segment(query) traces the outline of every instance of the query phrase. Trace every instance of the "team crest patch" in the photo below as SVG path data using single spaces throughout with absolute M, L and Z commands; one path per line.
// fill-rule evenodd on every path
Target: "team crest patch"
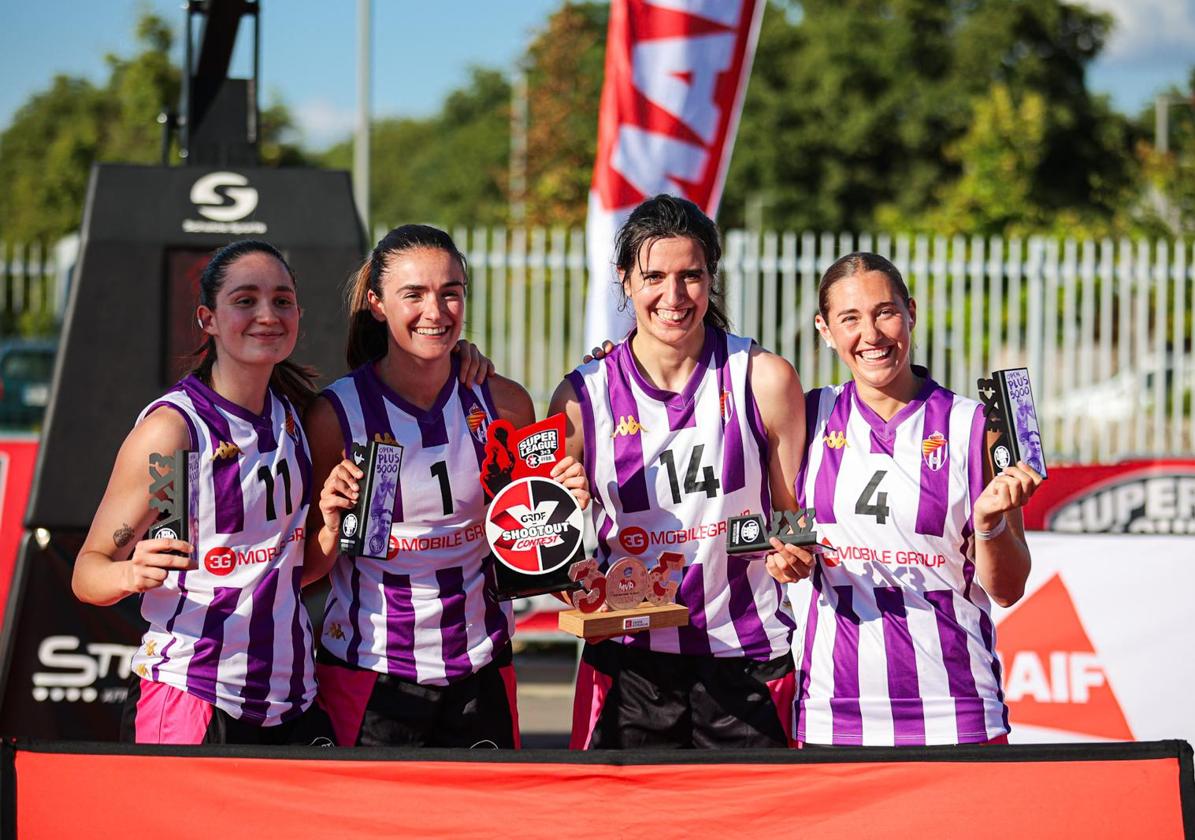
M 296 445 L 299 441 L 298 434 L 298 428 L 292 413 L 289 407 L 285 408 L 284 428 L 287 435 Z
M 824 445 L 832 449 L 841 449 L 847 447 L 847 440 L 843 431 L 828 431 L 823 438 Z
M 212 460 L 229 460 L 239 455 L 242 452 L 236 444 L 228 441 L 221 441 L 213 453 Z
M 945 464 L 948 454 L 947 440 L 941 432 L 935 432 L 923 440 L 922 445 L 923 459 L 926 465 L 933 471 L 938 471 Z
M 623 436 L 632 436 L 648 431 L 637 420 L 633 415 L 619 417 L 619 421 L 612 434 L 612 438 Z
M 474 406 L 466 416 L 467 425 L 470 431 L 479 442 L 485 443 L 487 435 L 486 430 L 488 426 L 487 417 L 483 409 L 479 406 Z
M 720 410 L 723 424 L 727 424 L 734 409 L 734 403 L 732 393 L 726 390 L 722 390 L 720 396 Z

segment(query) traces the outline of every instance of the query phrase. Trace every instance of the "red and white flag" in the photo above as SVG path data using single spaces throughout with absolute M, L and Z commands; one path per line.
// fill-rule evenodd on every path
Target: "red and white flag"
M 620 339 L 634 323 L 629 314 L 619 313 L 612 249 L 615 233 L 637 204 L 659 192 L 688 197 L 713 218 L 720 199 L 766 0 L 613 0 L 610 13 L 604 80 L 600 109 L 597 156 L 588 205 L 587 244 L 590 281 L 586 325 L 586 348 L 606 338 Z

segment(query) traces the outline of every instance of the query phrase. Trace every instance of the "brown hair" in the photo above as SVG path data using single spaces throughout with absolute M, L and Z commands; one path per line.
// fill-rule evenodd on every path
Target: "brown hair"
M 818 303 L 819 311 L 823 318 L 828 318 L 828 298 L 831 287 L 840 280 L 860 274 L 876 271 L 885 274 L 893 288 L 908 310 L 910 298 L 907 286 L 901 274 L 894 264 L 884 257 L 870 252 L 854 252 L 838 259 L 827 269 L 819 281 L 818 292 Z
M 690 238 L 701 246 L 711 280 L 708 305 L 703 321 L 708 325 L 728 331 L 731 323 L 725 312 L 722 288 L 718 281 L 718 269 L 722 251 L 718 231 L 714 222 L 691 201 L 665 194 L 660 194 L 643 202 L 636 207 L 618 232 L 615 242 L 615 265 L 620 275 L 629 277 L 643 245 L 657 240 L 678 237 Z M 619 287 L 623 305 L 628 302 L 625 289 L 620 282 Z
M 468 284 L 467 260 L 446 232 L 428 225 L 408 224 L 389 231 L 376 245 L 348 285 L 346 292 L 349 320 L 346 357 L 350 371 L 384 356 L 388 347 L 388 326 L 374 318 L 369 307 L 368 293 L 372 290 L 377 298 L 382 299 L 382 275 L 388 263 L 402 253 L 425 248 L 445 251 L 459 262 Z
M 199 304 L 214 310 L 218 294 L 230 269 L 240 258 L 256 253 L 266 254 L 279 262 L 296 285 L 295 275 L 282 254 L 273 246 L 261 240 L 243 240 L 231 243 L 216 251 L 202 273 L 199 282 Z M 318 376 L 316 369 L 287 359 L 274 365 L 268 385 L 292 402 L 301 412 L 315 395 L 314 383 Z M 210 385 L 212 367 L 218 354 L 214 338 L 209 335 L 203 345 L 194 352 L 196 362 L 190 372 Z

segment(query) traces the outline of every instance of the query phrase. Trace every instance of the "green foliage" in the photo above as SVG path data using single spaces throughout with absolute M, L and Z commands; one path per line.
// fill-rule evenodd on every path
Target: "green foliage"
M 371 219 L 378 224 L 395 225 L 410 222 L 429 222 L 450 228 L 459 224 L 500 224 L 506 219 L 506 183 L 509 154 L 509 82 L 497 71 L 473 68 L 469 86 L 451 93 L 439 113 L 427 119 L 379 119 L 371 127 Z M 321 158 L 325 165 L 351 169 L 352 157 L 351 140 L 331 147 Z
M 990 232 L 1008 232 L 1057 218 L 1109 222 L 1134 175 L 1129 125 L 1084 88 L 1084 70 L 1106 40 L 1110 18 L 1055 0 L 805 0 L 800 21 L 773 3 L 766 12 L 721 215 L 723 224 L 743 224 L 748 202 L 762 200 L 767 226 L 799 229 L 866 230 L 879 225 L 900 230 L 935 230 L 950 220 L 979 221 Z M 1001 193 L 1001 181 L 984 182 L 1012 165 L 1022 180 L 1024 205 Z M 1028 127 L 1036 139 L 1015 136 Z M 980 121 L 997 136 L 985 136 Z
M 1169 100 L 1168 115 L 1169 121 L 1168 152 L 1164 154 L 1158 150 L 1158 137 L 1153 143 L 1139 142 L 1137 150 L 1144 172 L 1141 200 L 1135 215 L 1135 222 L 1142 231 L 1151 236 L 1190 236 L 1195 233 L 1195 66 L 1192 66 L 1186 91 L 1174 87 L 1162 94 Z M 1141 134 L 1152 136 L 1154 130 L 1155 110 L 1151 106 L 1138 117 Z
M 97 162 L 156 163 L 161 160 L 161 129 L 156 116 L 178 104 L 181 75 L 168 56 L 173 40 L 170 26 L 157 15 L 145 14 L 135 27 L 140 51 L 129 58 L 109 54 L 106 58 L 109 75 L 102 87 L 80 78 L 57 76 L 48 88 L 32 96 L 16 113 L 9 127 L 0 136 L 0 239 L 12 242 L 51 242 L 79 227 L 92 164 Z M 261 113 L 261 156 L 264 164 L 303 164 L 308 160 L 296 144 L 284 141 L 294 124 L 285 106 L 275 103 Z
M 598 111 L 604 74 L 605 44 L 609 13 L 608 3 L 567 3 L 552 15 L 530 45 L 526 58 L 529 106 L 527 149 L 527 223 L 548 226 L 583 226 L 597 146 Z

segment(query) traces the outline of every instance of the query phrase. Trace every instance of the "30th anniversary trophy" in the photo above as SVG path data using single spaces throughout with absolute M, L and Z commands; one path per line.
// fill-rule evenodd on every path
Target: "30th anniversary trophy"
M 1008 466 L 1024 461 L 1044 478 L 1047 474 L 1040 433 L 1028 372 L 1025 368 L 995 370 L 989 378 L 980 378 L 977 383 L 984 407 L 986 430 L 990 433 L 987 446 L 993 475 L 997 475 Z
M 665 551 L 650 572 L 639 558 L 626 557 L 615 560 L 603 576 L 596 560 L 583 555 L 583 512 L 569 490 L 549 477 L 552 468 L 564 457 L 564 417 L 561 413 L 519 430 L 501 419 L 488 424 L 486 452 L 480 478 L 489 503 L 486 519 L 486 535 L 495 558 L 498 598 L 508 599 L 552 592 L 569 592 L 574 609 L 559 613 L 559 628 L 586 639 L 688 624 L 688 609 L 674 603 L 678 584 L 671 578 L 683 568 L 683 555 Z
M 198 481 L 198 454 L 193 451 L 181 449 L 169 455 L 153 452 L 149 458 L 149 473 L 151 481 L 149 486 L 150 504 L 151 509 L 158 511 L 158 518 L 149 528 L 147 538 L 177 539 L 189 542 L 193 539 L 197 514 L 197 498 L 194 490 Z

